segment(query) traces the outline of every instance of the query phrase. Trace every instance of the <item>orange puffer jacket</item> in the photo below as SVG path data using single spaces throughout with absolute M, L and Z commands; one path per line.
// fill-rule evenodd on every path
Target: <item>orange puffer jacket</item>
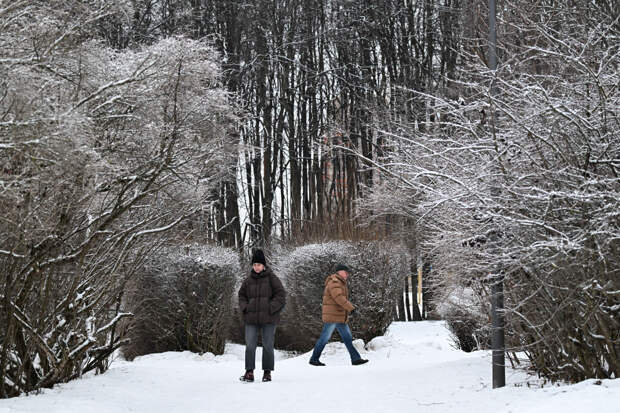
M 352 311 L 354 307 L 348 299 L 348 290 L 346 280 L 336 273 L 327 277 L 323 296 L 322 311 L 322 320 L 326 323 L 346 323 L 348 318 L 348 313 Z

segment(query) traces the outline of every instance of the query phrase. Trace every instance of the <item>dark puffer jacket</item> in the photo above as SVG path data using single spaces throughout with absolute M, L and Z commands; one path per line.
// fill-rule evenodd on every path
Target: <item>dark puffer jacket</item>
M 238 294 L 240 310 L 243 314 L 245 323 L 257 325 L 270 324 L 277 324 L 280 320 L 280 312 L 284 308 L 286 297 L 285 291 L 281 282 L 275 274 L 268 267 L 264 271 L 258 274 L 252 270 L 249 275 L 243 282 Z

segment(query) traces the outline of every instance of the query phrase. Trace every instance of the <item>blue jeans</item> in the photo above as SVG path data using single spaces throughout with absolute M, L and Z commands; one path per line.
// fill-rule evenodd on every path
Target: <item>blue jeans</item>
M 350 355 L 352 362 L 361 359 L 361 356 L 352 344 L 352 333 L 347 323 L 324 323 L 321 334 L 315 346 L 310 361 L 318 361 L 325 346 L 330 339 L 335 329 L 337 329 Z
M 245 339 L 246 343 L 245 356 L 245 370 L 255 370 L 255 355 L 257 346 L 259 329 L 261 334 L 263 347 L 262 356 L 262 369 L 272 371 L 274 370 L 274 342 L 276 326 L 275 324 L 269 324 L 257 325 L 245 324 Z

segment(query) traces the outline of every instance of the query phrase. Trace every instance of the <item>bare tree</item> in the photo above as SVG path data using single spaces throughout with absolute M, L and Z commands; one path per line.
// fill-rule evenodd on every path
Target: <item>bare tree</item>
M 375 161 L 367 158 L 383 176 L 384 184 L 376 189 L 398 190 L 403 203 L 395 211 L 404 217 L 415 217 L 426 233 L 425 251 L 433 260 L 433 272 L 445 292 L 453 290 L 447 287 L 474 288 L 481 298 L 487 294 L 488 276 L 499 263 L 506 277 L 507 317 L 512 348 L 525 350 L 535 371 L 553 380 L 577 381 L 587 377 L 618 377 L 618 369 L 618 255 L 620 223 L 616 212 L 620 205 L 618 103 L 619 21 L 608 11 L 608 2 L 571 2 L 571 7 L 544 2 L 531 9 L 524 9 L 520 2 L 505 2 L 501 16 L 501 63 L 497 74 L 490 73 L 476 52 L 477 39 L 465 42 L 450 90 L 429 94 L 415 92 L 429 101 L 432 110 L 426 120 L 403 120 L 381 114 L 375 128 L 383 138 L 386 157 Z M 488 94 L 492 81 L 497 86 L 497 95 Z M 376 192 L 373 199 L 379 199 L 387 192 Z M 393 212 L 388 208 L 378 208 L 379 213 Z
M 178 38 L 165 39 L 145 49 L 119 52 L 107 48 L 87 33 L 101 20 L 119 13 L 118 7 L 72 1 L 68 2 L 2 2 L 0 8 L 0 70 L 2 81 L 0 88 L 0 202 L 3 212 L 0 222 L 0 266 L 2 273 L 0 296 L 0 319 L 4 327 L 0 333 L 0 397 L 8 397 L 71 379 L 93 369 L 105 370 L 108 356 L 124 342 L 117 324 L 130 314 L 122 309 L 123 286 L 152 250 L 153 244 L 175 235 L 174 226 L 208 206 L 207 193 L 227 175 L 237 146 L 230 132 L 235 112 L 228 103 L 228 94 L 221 87 L 217 53 L 205 43 Z

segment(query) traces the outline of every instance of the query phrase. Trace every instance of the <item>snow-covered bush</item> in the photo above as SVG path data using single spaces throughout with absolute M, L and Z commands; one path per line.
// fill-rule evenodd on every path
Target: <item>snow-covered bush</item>
M 112 50 L 97 38 L 97 22 L 109 15 L 126 16 L 116 2 L 50 1 L 0 2 L 0 226 L 0 331 L 0 398 L 9 397 L 70 380 L 92 370 L 105 371 L 109 356 L 124 343 L 119 321 L 130 316 L 121 303 L 125 283 L 159 243 L 174 235 L 175 227 L 197 211 L 203 211 L 213 204 L 209 196 L 234 163 L 236 139 L 228 132 L 235 121 L 234 111 L 220 83 L 219 56 L 208 43 L 180 38 L 165 39 L 136 50 Z
M 158 352 L 187 350 L 200 353 L 222 354 L 232 319 L 232 299 L 239 274 L 239 257 L 234 251 L 215 246 L 188 245 L 166 248 L 158 251 L 156 256 L 147 262 L 128 290 L 128 305 L 134 315 L 130 323 L 128 332 L 129 344 L 123 347 L 123 353 L 129 360 L 141 355 Z
M 357 310 L 350 323 L 354 336 L 368 342 L 374 337 L 383 335 L 394 317 L 398 300 L 401 293 L 403 280 L 410 270 L 410 257 L 404 247 L 386 242 L 349 242 L 339 241 L 304 246 L 297 248 L 290 253 L 276 259 L 276 270 L 283 280 L 287 293 L 287 303 L 276 339 L 279 348 L 303 351 L 311 349 L 320 334 L 322 326 L 321 307 L 325 278 L 333 273 L 337 264 L 344 263 L 352 269 L 352 274 L 347 283 L 349 290 L 349 298 Z
M 476 293 L 475 289 L 462 287 L 456 288 L 446 291 L 438 291 L 434 303 L 436 307 L 436 311 L 441 318 L 445 320 L 449 329 L 456 348 L 469 352 L 475 350 L 488 348 L 490 341 L 490 336 L 488 307 Z
M 475 41 L 465 43 L 457 72 L 432 94 L 412 91 L 427 107 L 426 117 L 408 119 L 378 118 L 377 133 L 381 135 L 385 157 L 379 168 L 387 184 L 376 189 L 402 195 L 399 215 L 416 218 L 425 234 L 424 252 L 431 256 L 437 289 L 448 289 L 468 283 L 478 295 L 488 297 L 491 281 L 504 279 L 507 350 L 525 351 L 535 372 L 552 380 L 580 381 L 586 378 L 616 378 L 619 373 L 620 316 L 620 137 L 619 40 L 618 21 L 605 2 L 565 1 L 539 5 L 523 12 L 522 2 L 508 0 L 498 12 L 498 30 L 505 30 L 498 45 L 500 66 L 493 72 L 473 53 Z M 455 285 L 454 273 L 460 278 Z

